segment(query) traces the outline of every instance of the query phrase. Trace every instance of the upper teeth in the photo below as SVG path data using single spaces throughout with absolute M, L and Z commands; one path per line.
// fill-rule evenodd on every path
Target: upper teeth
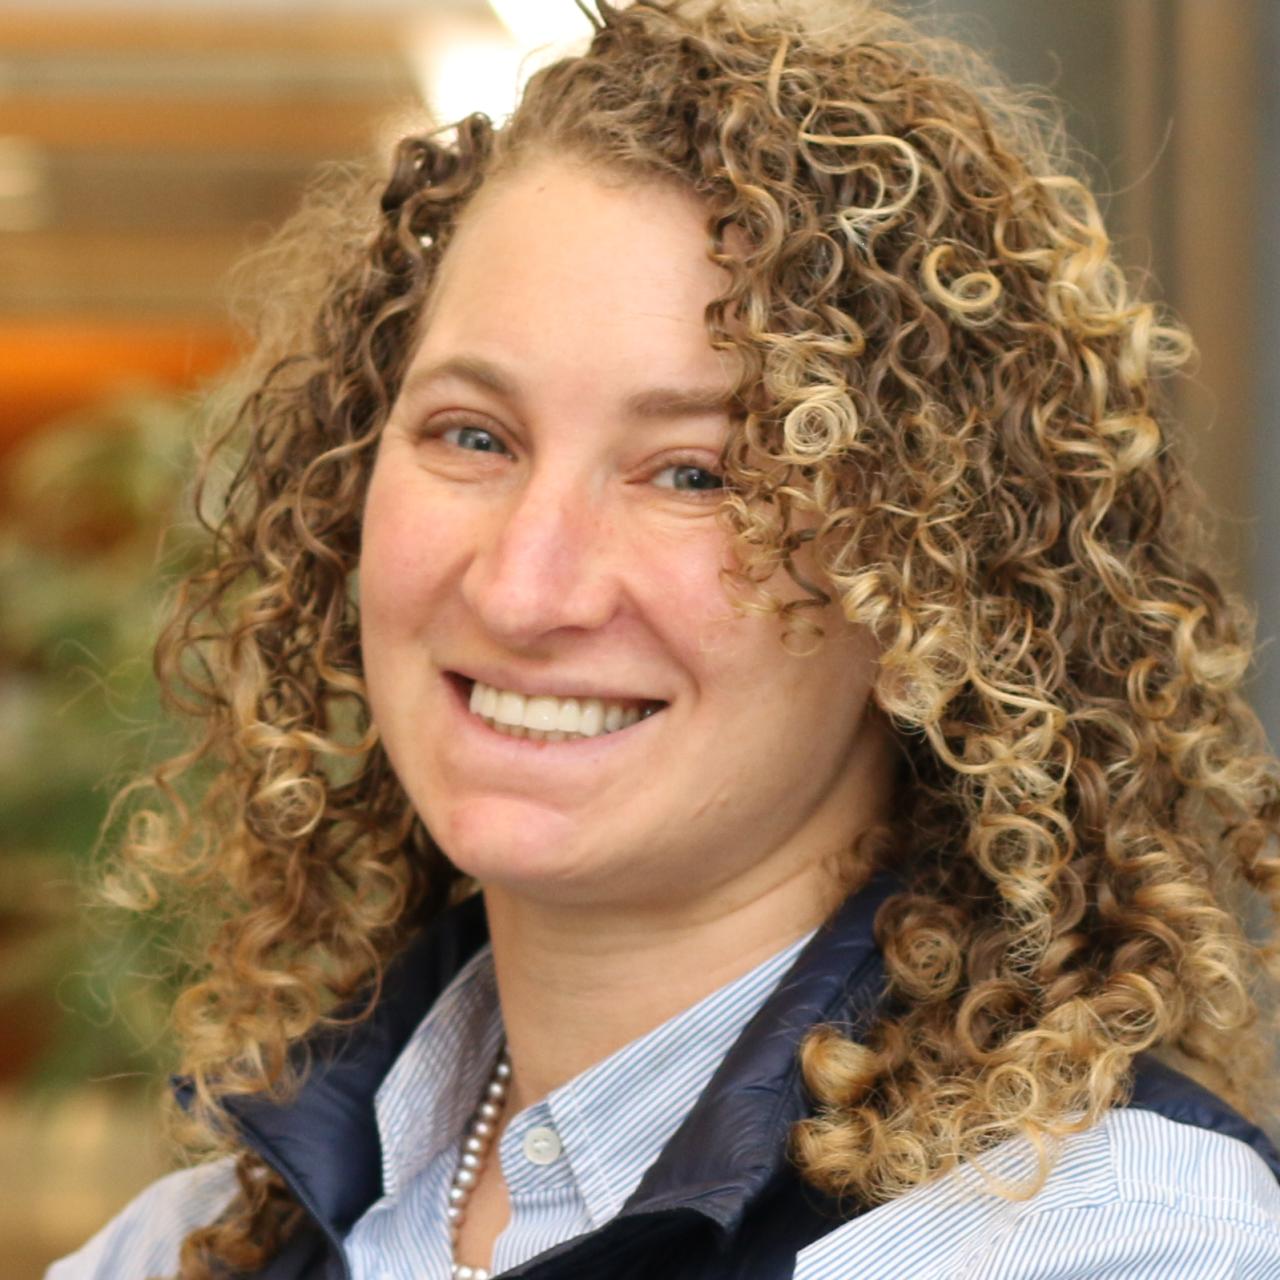
M 470 710 L 483 718 L 501 725 L 548 733 L 594 736 L 628 726 L 653 710 L 633 702 L 626 703 L 590 698 L 562 698 L 551 695 L 527 696 L 517 692 L 498 689 L 476 680 L 471 691 Z

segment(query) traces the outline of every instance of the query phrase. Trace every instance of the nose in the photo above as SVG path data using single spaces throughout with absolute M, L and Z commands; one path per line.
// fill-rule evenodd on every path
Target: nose
M 607 623 L 618 608 L 621 593 L 618 530 L 600 495 L 590 496 L 588 484 L 556 481 L 550 477 L 534 477 L 501 499 L 496 499 L 478 523 L 475 546 L 460 587 L 465 601 L 491 636 L 513 648 L 528 647 L 549 633 L 566 628 L 597 629 Z

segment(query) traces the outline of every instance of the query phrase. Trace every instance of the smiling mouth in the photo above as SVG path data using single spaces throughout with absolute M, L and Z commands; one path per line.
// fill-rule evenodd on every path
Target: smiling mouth
M 583 740 L 619 732 L 658 713 L 669 704 L 661 701 L 619 701 L 591 698 L 563 698 L 552 695 L 527 695 L 494 687 L 456 673 L 448 673 L 463 695 L 470 711 L 494 730 L 505 735 L 537 741 L 555 742 Z

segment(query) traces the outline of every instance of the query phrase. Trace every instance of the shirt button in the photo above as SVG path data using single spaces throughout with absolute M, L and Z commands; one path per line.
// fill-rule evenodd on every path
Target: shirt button
M 523 1151 L 529 1161 L 538 1165 L 547 1165 L 556 1160 L 562 1152 L 562 1144 L 555 1130 L 548 1126 L 539 1126 L 528 1131 L 523 1141 Z

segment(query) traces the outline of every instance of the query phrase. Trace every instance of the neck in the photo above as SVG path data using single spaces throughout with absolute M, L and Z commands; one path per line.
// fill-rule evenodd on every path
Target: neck
M 534 902 L 493 884 L 485 892 L 497 981 L 512 1064 L 508 1116 L 540 1100 L 555 1088 L 746 972 L 820 924 L 849 889 L 814 867 L 726 906 L 723 900 L 686 904 L 679 912 L 640 916 L 631 910 Z

